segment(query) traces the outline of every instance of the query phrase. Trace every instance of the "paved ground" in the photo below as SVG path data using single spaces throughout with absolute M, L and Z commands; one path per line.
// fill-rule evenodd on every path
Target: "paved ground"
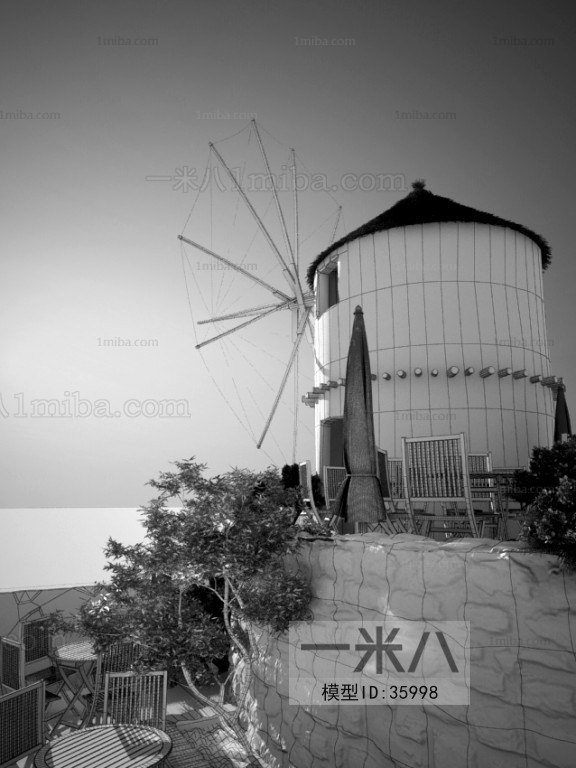
M 224 732 L 217 721 L 209 717 L 214 714 L 188 694 L 184 688 L 179 686 L 168 690 L 167 719 L 166 730 L 173 742 L 173 748 L 169 757 L 165 762 L 165 768 L 246 768 L 250 762 L 240 744 Z M 191 724 L 191 728 L 184 730 L 178 727 L 177 722 Z M 206 695 L 215 695 L 215 691 L 205 688 L 202 692 Z
M 193 697 L 181 685 L 167 690 L 167 710 L 166 731 L 172 739 L 173 747 L 170 755 L 163 763 L 164 768 L 248 768 L 250 761 L 240 744 L 220 727 L 218 720 L 214 718 L 215 712 L 211 711 Z M 71 724 L 63 724 L 50 734 L 52 738 L 65 735 L 72 730 Z M 19 768 L 32 768 L 32 758 L 24 758 L 13 765 Z M 47 716 L 54 718 L 63 705 L 56 702 L 50 706 Z M 216 698 L 216 688 L 205 688 L 201 690 L 205 696 Z M 183 729 L 178 727 L 178 723 L 186 723 L 190 727 Z

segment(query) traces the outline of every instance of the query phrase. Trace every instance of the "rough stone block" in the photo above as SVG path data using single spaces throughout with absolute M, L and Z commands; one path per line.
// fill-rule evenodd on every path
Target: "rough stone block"
M 462 620 L 470 621 L 470 706 L 299 706 L 287 704 L 288 644 L 262 634 L 264 671 L 255 680 L 247 705 L 247 715 L 260 739 L 268 740 L 272 768 L 347 768 L 354 765 L 370 768 L 453 766 L 463 768 L 574 768 L 576 751 L 574 674 L 576 670 L 573 641 L 576 636 L 576 576 L 553 573 L 558 558 L 526 552 L 525 548 L 470 539 L 444 543 L 408 536 L 389 537 L 374 534 L 336 538 L 335 542 L 308 540 L 296 558 L 310 578 L 314 599 L 311 606 L 316 620 L 374 620 L 387 616 L 431 621 Z M 314 671 L 313 654 L 309 670 Z

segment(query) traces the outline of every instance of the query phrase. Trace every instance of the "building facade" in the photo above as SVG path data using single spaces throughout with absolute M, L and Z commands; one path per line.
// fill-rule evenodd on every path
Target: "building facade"
M 307 277 L 316 297 L 315 388 L 306 401 L 315 408 L 317 467 L 342 464 L 342 424 L 347 356 L 355 306 L 363 306 L 373 378 L 375 441 L 391 457 L 400 456 L 401 436 L 429 436 L 465 432 L 469 452 L 491 452 L 494 467 L 527 467 L 533 446 L 551 444 L 554 426 L 554 407 L 543 293 L 543 271 L 550 261 L 550 250 L 545 240 L 526 228 L 432 194 L 418 181 L 409 195 L 386 212 L 333 245 L 313 262 Z

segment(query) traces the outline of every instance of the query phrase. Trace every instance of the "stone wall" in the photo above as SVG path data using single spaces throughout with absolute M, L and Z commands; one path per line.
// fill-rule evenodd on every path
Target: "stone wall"
M 0 592 L 0 635 L 20 642 L 23 622 L 39 619 L 56 611 L 62 611 L 64 616 L 69 617 L 77 613 L 81 605 L 99 592 L 99 588 L 94 585 L 52 589 L 35 589 L 6 592 Z
M 246 709 L 250 733 L 267 763 L 275 768 L 349 768 L 552 768 L 573 768 L 576 763 L 576 575 L 558 571 L 556 557 L 527 552 L 518 542 L 495 545 L 491 541 L 466 539 L 444 544 L 410 535 L 386 536 L 373 534 L 341 536 L 332 541 L 307 538 L 298 557 L 298 569 L 308 574 L 313 592 L 312 611 L 315 620 L 383 620 L 384 616 L 417 621 L 465 620 L 470 622 L 470 706 L 437 706 L 339 705 L 304 706 L 288 703 L 288 635 L 276 639 L 261 631 L 259 643 L 262 654 Z

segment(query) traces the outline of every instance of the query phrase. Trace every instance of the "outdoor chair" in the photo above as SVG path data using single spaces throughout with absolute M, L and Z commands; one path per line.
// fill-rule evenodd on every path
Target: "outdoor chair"
M 106 702 L 105 695 L 106 673 L 132 672 L 134 664 L 139 660 L 140 650 L 139 644 L 129 641 L 113 644 L 108 650 L 98 655 L 94 684 L 94 691 L 91 697 L 91 702 L 87 708 L 87 713 L 82 722 L 83 727 L 94 724 L 103 716 L 104 709 Z
M 106 673 L 104 695 L 104 710 L 103 715 L 104 723 L 146 725 L 165 730 L 166 721 L 167 671 L 152 671 L 144 674 L 138 674 L 134 672 Z
M 299 464 L 299 472 L 300 486 L 303 502 L 308 513 L 317 523 L 321 524 L 322 522 L 317 510 L 314 500 L 312 486 L 312 481 L 311 462 L 307 460 Z
M 512 494 L 515 489 L 514 476 L 517 471 L 526 471 L 526 466 L 520 467 L 493 467 L 492 473 L 499 475 L 500 481 L 500 502 L 502 506 L 503 525 L 502 538 L 508 539 L 513 532 L 515 539 L 520 532 L 524 515 L 525 506 L 522 502 L 512 498 Z
M 387 519 L 373 523 L 365 522 L 356 522 L 356 533 L 370 533 L 375 532 L 380 533 L 384 533 L 388 535 L 393 535 L 401 533 L 414 533 L 414 530 L 411 528 L 409 520 L 405 515 L 400 515 L 393 513 L 388 515 Z
M 13 690 L 43 679 L 47 684 L 56 682 L 56 672 L 50 655 L 52 648 L 52 638 L 49 628 L 49 620 L 46 616 L 41 618 L 22 622 L 18 625 L 19 634 L 17 640 L 5 638 L 0 638 L 0 684 Z
M 469 535 L 476 537 L 479 535 L 471 499 L 464 433 L 456 435 L 448 435 L 437 437 L 426 437 L 402 438 L 404 494 L 408 515 L 414 524 L 414 502 L 437 502 L 442 505 L 457 502 L 464 505 L 466 516 L 462 517 L 456 512 L 451 515 L 437 516 L 426 516 L 430 523 L 428 535 L 440 533 L 444 539 Z
M 396 505 L 404 499 L 404 492 L 402 474 L 402 459 L 396 458 L 389 458 L 388 461 L 389 483 L 390 491 L 392 497 Z
M 403 470 L 403 463 L 401 458 L 392 458 L 388 460 L 389 484 L 391 496 L 396 512 L 406 508 L 404 493 Z M 425 502 L 421 511 L 426 512 L 429 503 Z
M 499 529 L 498 516 L 501 512 L 498 502 L 498 488 L 493 478 L 477 478 L 470 476 L 470 493 L 480 531 L 481 537 L 485 537 L 489 531 L 495 538 Z M 468 468 L 470 475 L 477 473 L 492 473 L 492 467 L 491 452 L 477 453 L 468 454 Z M 477 510 L 475 505 L 486 505 L 485 509 Z
M 54 678 L 52 666 L 38 675 L 34 673 L 27 675 L 26 653 L 26 644 L 4 637 L 0 637 L 0 694 L 12 692 L 41 681 L 46 684 L 43 689 L 44 701 L 46 707 L 54 701 L 59 700 L 58 692 L 62 684 Z M 46 687 L 49 683 L 55 690 L 51 690 Z
M 44 745 L 44 716 L 45 684 L 43 680 L 30 685 L 0 696 L 0 768 L 10 765 Z
M 426 535 L 424 531 L 418 530 L 418 524 L 416 528 L 405 510 L 401 512 L 397 505 L 398 501 L 402 501 L 403 496 L 402 481 L 402 461 L 398 459 L 389 459 L 385 450 L 377 448 L 378 474 L 387 514 L 386 520 L 372 523 L 360 522 L 355 524 L 355 533 L 362 533 L 378 532 L 393 535 L 399 533 L 412 533 L 421 532 Z M 329 487 L 330 477 L 326 470 L 332 470 L 335 476 L 339 478 L 338 488 L 346 477 L 346 471 L 344 467 L 325 468 L 325 487 Z
M 416 533 L 413 522 L 405 511 L 401 512 L 396 509 L 396 501 L 393 487 L 390 463 L 385 450 L 377 449 L 377 466 L 383 500 L 386 508 L 386 519 L 375 522 L 356 522 L 355 527 L 355 533 L 384 533 L 388 535 L 394 535 L 400 533 Z M 395 464 L 393 472 L 397 471 L 398 464 Z
M 24 647 L 23 643 L 4 637 L 0 637 L 0 694 L 9 692 L 20 689 L 25 687 L 25 681 L 24 670 L 25 666 Z
M 390 478 L 391 476 L 387 451 L 377 448 L 377 460 L 378 472 L 383 498 L 387 512 L 391 511 L 396 513 L 396 508 L 394 496 L 392 490 Z
M 337 497 L 338 492 L 347 475 L 345 467 L 325 466 L 323 471 L 324 477 L 324 492 L 326 503 L 326 508 L 330 511 Z
M 51 620 L 47 617 L 40 617 L 22 622 L 21 627 L 21 639 L 25 648 L 25 677 L 27 682 L 35 682 L 40 679 L 54 679 L 55 671 L 51 657 L 53 641 L 50 625 Z

